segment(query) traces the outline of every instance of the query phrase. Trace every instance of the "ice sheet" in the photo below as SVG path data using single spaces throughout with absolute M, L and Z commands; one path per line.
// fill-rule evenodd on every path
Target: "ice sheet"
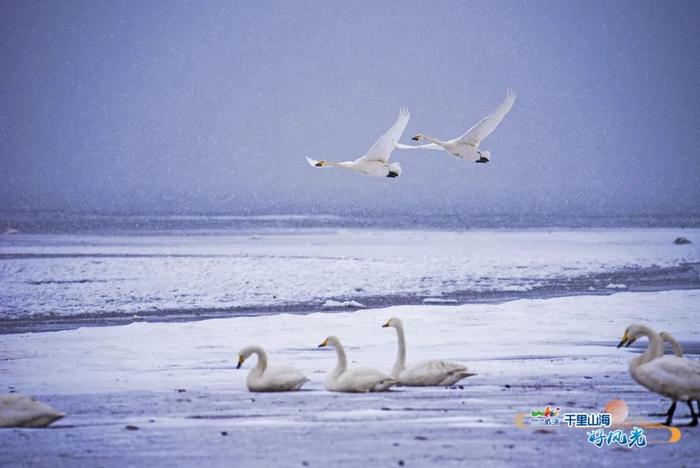
M 525 292 L 551 281 L 564 281 L 627 268 L 662 267 L 700 262 L 700 229 L 509 230 L 450 232 L 442 231 L 332 230 L 286 234 L 271 233 L 252 236 L 73 236 L 23 235 L 0 237 L 0 318 L 152 313 L 162 311 L 198 311 L 308 303 L 322 304 L 327 300 L 364 302 L 363 298 L 386 295 L 438 296 L 456 291 Z M 681 233 L 695 243 L 678 247 L 672 242 Z M 617 284 L 603 277 L 594 289 Z

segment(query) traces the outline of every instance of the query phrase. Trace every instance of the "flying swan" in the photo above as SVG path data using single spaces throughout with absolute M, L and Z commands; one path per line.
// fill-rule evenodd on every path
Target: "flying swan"
M 295 391 L 300 389 L 309 379 L 303 374 L 290 365 L 284 365 L 268 366 L 267 354 L 262 347 L 251 345 L 240 350 L 237 368 L 238 370 L 251 354 L 257 354 L 257 364 L 249 373 L 246 381 L 248 390 L 252 392 L 268 392 Z
M 391 372 L 392 377 L 399 380 L 401 385 L 408 386 L 450 386 L 463 379 L 477 374 L 472 373 L 464 366 L 460 364 L 441 360 L 429 360 L 420 362 L 406 367 L 406 347 L 403 323 L 399 318 L 392 317 L 382 327 L 391 327 L 395 328 L 398 339 L 398 351 L 396 360 Z
M 648 347 L 642 355 L 631 360 L 629 367 L 629 373 L 636 382 L 655 393 L 671 399 L 672 403 L 667 413 L 667 418 L 664 425 L 671 426 L 677 401 L 685 401 L 690 408 L 692 420 L 689 426 L 697 426 L 698 418 L 690 401 L 700 399 L 700 365 L 686 359 L 673 355 L 663 355 L 664 347 L 662 338 L 648 326 L 632 324 L 626 329 L 620 342 L 617 347 L 629 346 L 640 336 L 646 336 L 648 340 Z
M 509 88 L 505 100 L 490 114 L 459 137 L 451 140 L 444 141 L 420 133 L 411 139 L 418 141 L 424 140 L 430 143 L 418 146 L 414 146 L 398 143 L 396 146 L 400 149 L 413 149 L 444 150 L 457 158 L 473 160 L 478 163 L 485 163 L 489 162 L 491 156 L 490 151 L 483 151 L 479 150 L 479 146 L 482 140 L 494 131 L 511 109 L 516 99 L 517 95 Z
M 339 162 L 339 163 L 322 160 L 316 160 L 306 157 L 309 164 L 314 167 L 336 167 L 353 171 L 369 176 L 378 177 L 398 177 L 401 173 L 401 168 L 398 162 L 389 164 L 389 160 L 392 152 L 401 138 L 410 118 L 410 114 L 407 109 L 402 108 L 396 121 L 392 127 L 383 135 L 378 139 L 365 155 L 353 161 Z
M 6 395 L 0 395 L 0 427 L 26 427 L 35 428 L 46 427 L 55 421 L 64 417 L 65 414 L 46 404 L 38 401 L 28 396 L 17 394 L 8 394 Z
M 337 365 L 328 376 L 325 382 L 325 388 L 330 391 L 337 392 L 378 392 L 385 391 L 399 382 L 395 379 L 377 370 L 370 368 L 361 368 L 359 367 L 348 369 L 347 364 L 347 358 L 343 347 L 339 339 L 334 336 L 328 336 L 318 347 L 324 347 L 330 345 L 335 348 L 337 355 Z

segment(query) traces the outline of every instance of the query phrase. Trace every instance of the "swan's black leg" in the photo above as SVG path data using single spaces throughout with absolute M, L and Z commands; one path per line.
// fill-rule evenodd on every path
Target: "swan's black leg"
M 668 411 L 667 416 L 665 423 L 666 426 L 671 426 L 672 424 L 673 416 L 675 412 L 677 402 L 674 400 L 671 405 Z
M 692 400 L 689 400 L 687 403 L 689 407 L 691 414 L 692 419 L 688 426 L 693 427 L 697 426 L 698 424 L 698 413 L 697 415 L 692 404 Z

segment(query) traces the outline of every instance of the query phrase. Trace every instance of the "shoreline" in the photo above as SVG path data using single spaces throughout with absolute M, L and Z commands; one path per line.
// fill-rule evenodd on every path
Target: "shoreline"
M 583 429 L 518 427 L 516 416 L 547 405 L 560 406 L 563 412 L 598 412 L 612 399 L 622 399 L 629 405 L 631 422 L 659 422 L 668 402 L 636 384 L 628 373 L 628 362 L 647 345 L 643 342 L 621 350 L 614 345 L 626 326 L 638 319 L 675 334 L 693 360 L 700 349 L 700 334 L 694 326 L 700 291 L 670 291 L 653 293 L 627 292 L 604 296 L 577 296 L 548 299 L 527 299 L 482 307 L 430 305 L 326 314 L 258 316 L 185 323 L 137 323 L 124 327 L 86 328 L 50 334 L 3 335 L 0 339 L 7 351 L 0 370 L 15 391 L 34 395 L 68 414 L 48 430 L 2 429 L 4 463 L 27 462 L 49 466 L 189 465 L 205 463 L 209 466 L 357 466 L 429 466 L 448 464 L 542 466 L 542 456 L 549 460 L 573 459 L 579 465 L 671 464 L 678 467 L 698 454 L 700 428 L 684 427 L 689 420 L 686 407 L 679 406 L 674 423 L 683 434 L 678 444 L 649 444 L 646 448 L 593 447 Z M 478 374 L 452 387 L 417 388 L 403 387 L 385 393 L 341 394 L 325 391 L 322 382 L 337 360 L 334 351 L 315 347 L 327 333 L 340 333 L 352 365 L 368 365 L 384 370 L 390 368 L 396 353 L 396 335 L 380 326 L 391 315 L 402 317 L 407 328 L 408 360 L 443 358 L 463 363 Z M 302 391 L 286 393 L 248 393 L 244 381 L 254 362 L 235 370 L 236 351 L 252 341 L 264 346 L 272 361 L 292 363 L 311 379 Z M 663 440 L 666 432 L 649 430 L 649 440 Z

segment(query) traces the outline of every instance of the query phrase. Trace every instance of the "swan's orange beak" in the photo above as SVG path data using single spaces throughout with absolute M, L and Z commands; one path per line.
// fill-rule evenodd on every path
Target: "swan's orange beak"
M 325 339 L 322 343 L 318 345 L 318 348 L 325 347 L 328 345 L 328 339 Z
M 236 368 L 239 370 L 243 363 L 244 363 L 245 359 L 243 356 L 239 356 L 238 363 Z

